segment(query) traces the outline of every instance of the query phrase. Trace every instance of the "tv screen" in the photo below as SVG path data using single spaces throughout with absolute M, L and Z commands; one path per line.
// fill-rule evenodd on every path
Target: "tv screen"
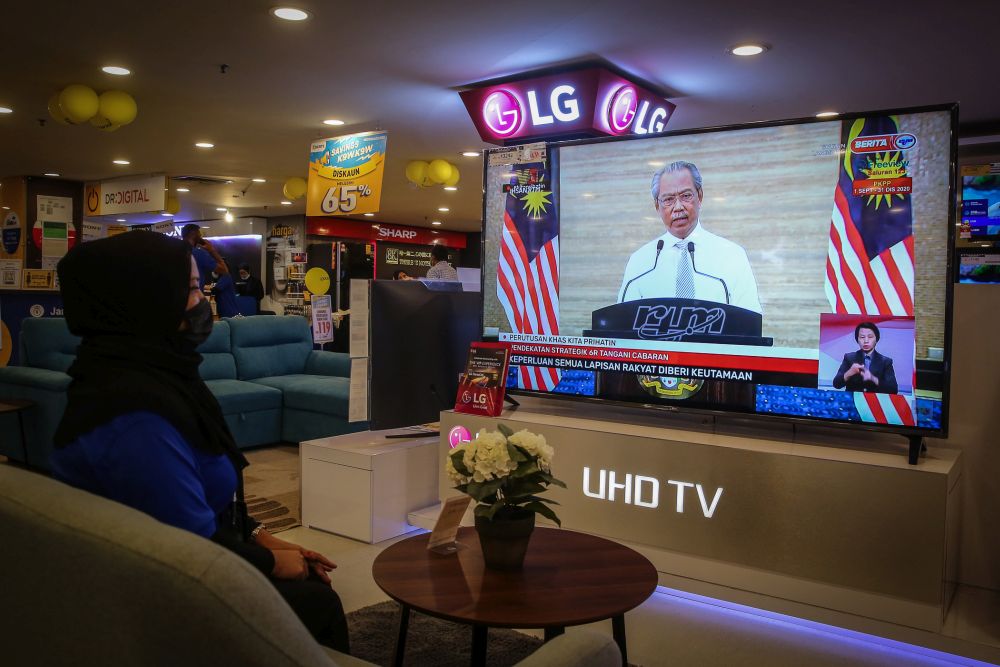
M 484 335 L 510 343 L 509 389 L 691 410 L 804 419 L 893 430 L 909 435 L 946 433 L 947 377 L 951 250 L 954 230 L 956 110 L 950 106 L 671 133 L 649 137 L 581 141 L 488 151 L 484 179 Z M 936 372 L 934 385 L 921 386 L 929 363 Z
M 960 253 L 959 261 L 958 282 L 965 284 L 1000 284 L 1000 253 L 994 252 L 981 252 L 965 250 Z
M 1000 163 L 962 167 L 962 204 L 961 237 L 974 240 L 990 237 L 1000 237 Z

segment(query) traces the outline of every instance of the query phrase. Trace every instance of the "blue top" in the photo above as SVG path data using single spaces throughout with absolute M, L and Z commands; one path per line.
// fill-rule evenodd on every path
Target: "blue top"
M 230 274 L 220 276 L 214 287 L 213 294 L 215 295 L 217 311 L 220 317 L 234 317 L 240 313 L 234 283 Z
M 199 281 L 199 287 L 203 289 L 207 278 L 214 271 L 218 264 L 208 251 L 201 247 L 195 246 L 192 251 L 192 255 L 197 265 L 200 274 Z
M 122 415 L 82 436 L 64 448 L 54 449 L 50 459 L 55 477 L 63 482 L 143 511 L 159 521 L 209 538 L 217 531 L 217 517 L 232 501 L 236 487 L 236 472 L 227 455 L 208 454 L 191 446 L 170 422 L 155 413 L 141 411 Z

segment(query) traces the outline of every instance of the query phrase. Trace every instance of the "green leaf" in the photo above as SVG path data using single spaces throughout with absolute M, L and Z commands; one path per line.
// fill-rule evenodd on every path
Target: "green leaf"
M 468 488 L 468 484 L 462 484 L 454 487 L 454 489 L 466 494 L 468 493 L 467 488 Z
M 527 460 L 536 461 L 537 457 L 533 455 L 524 448 L 518 445 L 513 445 Z
M 550 474 L 540 470 L 540 479 L 546 483 L 555 485 L 563 488 L 567 488 L 565 483 L 557 479 Z
M 531 460 L 520 452 L 517 447 L 507 442 L 508 455 L 512 461 L 519 463 Z
M 520 500 L 524 501 L 539 502 L 546 503 L 550 505 L 560 505 L 560 503 L 556 501 L 546 498 L 538 496 L 529 496 Z
M 547 506 L 539 502 L 532 502 L 524 505 L 524 508 L 537 513 L 553 521 L 561 527 L 561 522 L 553 510 Z
M 481 503 L 485 497 L 496 492 L 506 481 L 502 478 L 483 482 L 469 482 L 466 493 Z
M 450 455 L 452 465 L 455 467 L 456 471 L 465 476 L 471 476 L 473 472 L 467 469 L 463 460 L 463 452 L 455 452 Z
M 476 506 L 474 510 L 474 515 L 480 517 L 492 520 L 495 513 L 505 504 L 501 502 L 496 502 L 489 505 L 481 504 Z
M 510 436 L 514 434 L 514 431 L 504 424 L 498 422 L 498 430 L 503 434 L 505 438 L 509 438 Z
M 540 472 L 536 462 L 532 462 L 525 465 L 521 465 L 510 474 L 509 477 L 515 479 L 522 478 Z
M 511 499 L 521 498 L 546 491 L 546 487 L 538 483 L 522 479 L 511 483 L 506 492 L 506 496 Z

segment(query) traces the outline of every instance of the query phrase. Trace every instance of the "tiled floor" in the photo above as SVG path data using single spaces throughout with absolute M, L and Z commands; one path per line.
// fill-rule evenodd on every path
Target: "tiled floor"
M 860 635 L 839 632 L 816 625 L 805 625 L 775 615 L 764 617 L 746 609 L 720 607 L 706 600 L 692 599 L 661 588 L 644 604 L 626 616 L 630 661 L 644 667 L 689 665 L 703 667 L 740 665 L 777 667 L 790 666 L 830 667 L 847 665 L 876 666 L 980 665 L 989 664 L 934 651 L 921 651 L 891 642 L 872 640 Z M 388 599 L 371 578 L 371 565 L 378 553 L 394 541 L 370 545 L 300 526 L 282 533 L 280 537 L 324 553 L 339 565 L 332 579 L 347 612 Z M 1000 645 L 1000 594 L 976 589 L 963 589 L 956 598 L 945 631 L 967 640 Z M 592 626 L 610 634 L 610 621 Z M 1000 659 L 1000 649 L 996 649 L 992 659 Z

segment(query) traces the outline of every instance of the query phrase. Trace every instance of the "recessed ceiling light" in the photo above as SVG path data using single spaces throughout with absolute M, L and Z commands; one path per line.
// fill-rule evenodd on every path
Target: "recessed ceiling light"
M 13 112 L 12 108 L 4 107 L 0 106 L 0 114 L 9 114 Z
M 174 215 L 175 214 L 166 211 L 162 211 L 161 214 L 162 215 L 168 217 L 173 217 Z
M 459 189 L 455 186 L 447 186 L 443 187 L 443 190 L 453 192 L 458 190 Z
M 838 116 L 840 114 L 835 111 L 824 111 L 816 114 L 816 118 L 822 118 Z
M 730 53 L 737 56 L 752 56 L 760 54 L 767 50 L 767 46 L 756 44 L 745 44 L 736 46 L 730 49 Z
M 442 224 L 442 222 L 440 221 L 432 221 L 431 224 L 437 226 L 443 225 Z
M 252 181 L 256 183 L 265 183 L 266 181 L 266 179 L 262 178 L 253 178 Z
M 283 205 L 292 205 L 292 202 L 290 201 L 284 200 L 280 202 L 282 206 Z
M 481 154 L 479 152 L 471 151 L 466 151 L 461 153 L 462 156 L 469 157 L 477 157 Z
M 129 165 L 130 161 L 122 159 L 115 159 L 114 161 L 113 159 L 113 164 L 120 165 Z
M 5 210 L 10 210 L 10 207 L 8 206 L 2 206 L 2 209 Z
M 234 217 L 232 213 L 230 212 L 226 212 L 224 219 L 227 223 L 230 223 L 234 221 Z
M 447 207 L 439 207 L 438 210 L 440 212 L 448 212 L 451 210 Z
M 375 214 L 373 213 L 364 213 L 363 215 L 366 217 L 374 217 Z
M 198 142 L 194 145 L 199 148 L 208 149 L 214 148 L 214 144 L 209 142 Z
M 189 189 L 184 187 L 178 187 L 180 188 L 176 188 L 176 191 L 180 193 L 185 193 L 189 192 Z
M 218 212 L 226 212 L 228 209 L 220 207 L 215 209 Z
M 125 76 L 131 74 L 130 70 L 126 68 L 118 66 L 102 66 L 102 71 L 108 74 L 119 76 Z
M 337 119 L 327 119 L 322 122 L 326 125 L 335 126 L 340 126 L 345 124 L 345 121 Z
M 49 173 L 42 174 L 47 177 L 58 177 L 61 175 L 60 174 L 52 172 L 49 172 Z
M 126 219 L 122 218 L 120 219 L 116 219 L 116 222 L 126 222 Z
M 308 19 L 310 15 L 307 12 L 300 9 L 288 7 L 276 7 L 271 10 L 272 15 L 278 18 L 288 21 L 302 21 Z

